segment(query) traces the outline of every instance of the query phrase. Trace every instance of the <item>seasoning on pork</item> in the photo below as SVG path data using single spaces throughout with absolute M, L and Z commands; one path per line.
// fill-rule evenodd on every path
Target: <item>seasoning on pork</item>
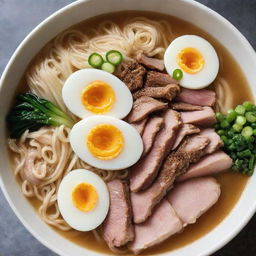
M 218 151 L 214 153 L 204 157 L 198 162 L 194 164 L 190 165 L 189 169 L 188 170 L 185 174 L 179 176 L 176 181 L 180 182 L 191 178 L 210 175 L 213 175 L 220 172 L 228 170 L 232 165 L 232 159 L 225 153 L 221 151 Z
M 147 72 L 147 73 L 145 85 L 147 87 L 154 87 L 165 86 L 169 84 L 176 84 L 178 83 L 177 80 L 173 79 L 170 75 L 154 71 L 151 71 Z
M 133 253 L 138 254 L 142 251 L 153 246 L 158 244 L 165 240 L 172 235 L 181 231 L 183 227 L 182 223 L 168 201 L 164 199 L 161 202 L 150 217 L 143 223 L 135 225 L 135 237 L 134 241 L 128 244 L 128 247 Z
M 172 147 L 172 150 L 175 150 L 180 144 L 184 138 L 188 135 L 190 135 L 195 134 L 200 132 L 200 129 L 197 127 L 191 124 L 183 124 L 181 128 L 177 134 L 176 139 Z
M 143 155 L 144 156 L 148 153 L 152 146 L 155 138 L 160 129 L 163 127 L 164 122 L 164 118 L 162 117 L 152 117 L 148 122 L 145 128 L 142 138 L 144 146 Z
M 173 144 L 176 137 L 176 134 L 181 125 L 180 117 L 179 113 L 173 110 L 167 110 L 164 115 L 164 126 L 161 130 L 156 136 L 155 141 L 149 153 L 131 168 L 130 189 L 133 191 L 138 191 L 144 189 L 150 185 L 156 176 L 164 158 L 168 155 L 171 149 Z
M 142 96 L 147 96 L 155 98 L 161 98 L 166 99 L 170 101 L 173 99 L 180 90 L 180 87 L 176 84 L 169 84 L 163 87 L 146 87 L 137 91 L 133 94 L 133 98 L 136 99 Z
M 134 91 L 142 87 L 143 87 L 143 80 L 146 73 L 146 69 L 140 64 L 136 62 L 131 62 L 124 67 L 124 69 L 118 76 L 127 86 L 130 90 L 130 91 Z
M 179 101 L 196 105 L 205 106 L 212 106 L 215 104 L 216 100 L 216 93 L 213 91 L 204 89 L 198 90 L 194 90 L 183 88 L 182 88 L 181 92 L 177 95 L 176 100 L 177 101 Z
M 129 193 L 129 187 L 127 183 L 118 179 L 116 179 L 107 183 L 109 191 L 110 197 L 110 206 L 108 214 L 103 224 L 103 236 L 109 247 L 114 251 L 120 247 L 126 244 L 130 241 L 133 241 L 134 237 L 134 227 L 132 223 L 132 213 L 130 200 Z
M 160 110 L 167 108 L 167 103 L 162 102 L 154 99 L 150 97 L 144 96 L 139 98 L 133 103 L 133 107 L 130 113 L 127 118 L 127 121 L 130 123 L 137 122 L 142 120 L 146 118 L 149 114 L 154 112 Z
M 200 126 L 209 127 L 216 123 L 217 122 L 216 119 L 215 114 L 212 108 L 208 107 L 203 107 L 203 110 L 197 111 L 195 111 L 181 112 L 181 118 L 183 122 L 183 123 L 192 124 Z
M 167 198 L 170 203 L 179 217 L 182 221 L 184 227 L 190 224 L 195 223 L 197 219 L 217 202 L 221 192 L 220 186 L 214 178 L 210 177 L 201 177 L 186 181 L 177 185 L 168 193 Z
M 177 150 L 169 155 L 165 161 L 161 169 L 157 178 L 154 182 L 152 186 L 146 190 L 141 192 L 131 192 L 131 201 L 133 213 L 134 223 L 141 223 L 145 221 L 151 214 L 153 209 L 161 200 L 172 187 L 174 181 L 176 177 L 186 172 L 188 168 L 190 163 L 193 163 L 199 160 L 203 154 L 203 149 L 207 146 L 209 142 L 208 138 L 196 135 L 194 135 L 184 140 Z
M 220 137 L 215 131 L 215 130 L 211 128 L 209 128 L 201 130 L 200 135 L 207 137 L 210 141 L 210 142 L 206 148 L 205 149 L 205 154 L 210 154 L 214 152 L 219 149 L 219 148 L 224 146 L 224 144 Z
M 148 58 L 145 54 L 141 53 L 136 57 L 138 58 L 136 58 L 139 63 L 144 65 L 145 66 L 150 69 L 155 69 L 159 71 L 164 71 L 165 67 L 164 65 L 164 61 L 161 59 L 153 58 L 149 57 Z
M 202 110 L 203 108 L 202 106 L 194 105 L 188 103 L 180 102 L 172 102 L 174 103 L 170 103 L 169 105 L 172 109 L 182 111 L 193 111 Z
M 148 119 L 146 118 L 140 121 L 136 122 L 135 122 L 131 124 L 139 133 L 141 136 L 143 133 Z

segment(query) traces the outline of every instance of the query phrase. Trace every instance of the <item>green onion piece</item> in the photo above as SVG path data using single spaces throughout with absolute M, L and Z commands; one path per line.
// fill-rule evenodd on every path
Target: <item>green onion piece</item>
M 104 62 L 101 67 L 102 70 L 108 72 L 109 73 L 113 73 L 115 70 L 115 66 L 112 64 L 108 62 Z
M 89 56 L 88 61 L 89 65 L 93 67 L 94 68 L 100 68 L 102 65 L 104 61 L 102 56 L 100 54 L 96 53 L 93 53 Z
M 255 164 L 255 157 L 253 154 L 250 158 L 249 163 L 249 169 L 253 171 Z
M 252 156 L 252 152 L 248 149 L 245 150 L 237 153 L 237 156 L 240 158 L 251 157 Z
M 227 132 L 227 133 L 230 138 L 234 138 L 232 137 L 234 136 L 236 131 L 232 128 Z
M 251 137 L 253 134 L 253 129 L 249 126 L 245 126 L 247 127 L 244 127 L 241 133 L 244 137 Z
M 220 122 L 224 120 L 224 115 L 222 113 L 218 112 L 214 115 L 216 115 L 216 119 Z
M 246 118 L 248 122 L 253 123 L 255 123 L 256 121 L 256 114 L 253 112 L 247 112 L 245 115 Z
M 244 106 L 242 105 L 238 105 L 235 109 L 235 112 L 236 110 L 237 114 L 241 115 L 245 115 L 244 114 L 246 110 Z
M 253 135 L 256 136 L 256 129 L 253 130 Z
M 242 129 L 244 127 L 236 123 L 231 127 L 237 132 L 240 132 Z
M 225 145 L 226 144 L 230 144 L 228 142 L 228 138 L 225 136 L 221 136 L 221 138 Z
M 252 128 L 256 129 L 256 122 L 254 123 L 252 123 L 251 126 Z
M 236 123 L 242 126 L 246 123 L 246 118 L 243 116 L 237 116 L 236 121 Z
M 225 135 L 225 131 L 221 129 L 222 130 L 219 130 L 217 131 L 218 135 L 223 136 L 221 135 Z
M 223 120 L 223 122 L 222 120 L 220 124 L 221 128 L 225 128 L 229 127 L 229 122 L 227 120 Z
M 176 69 L 174 70 L 172 75 L 173 79 L 178 80 L 178 81 L 182 79 L 183 75 L 183 74 L 182 70 L 178 69 Z
M 122 52 L 120 52 L 116 50 L 110 50 L 112 51 L 108 51 L 106 54 L 106 60 L 110 63 L 116 66 L 117 65 L 121 63 L 123 59 L 123 57 L 121 53 Z
M 228 111 L 226 118 L 228 122 L 231 122 L 235 120 L 237 116 L 237 112 L 235 110 L 231 109 L 229 110 Z
M 247 101 L 246 100 L 243 104 L 244 108 L 245 106 L 246 111 L 251 111 L 253 108 L 253 104 L 251 102 Z

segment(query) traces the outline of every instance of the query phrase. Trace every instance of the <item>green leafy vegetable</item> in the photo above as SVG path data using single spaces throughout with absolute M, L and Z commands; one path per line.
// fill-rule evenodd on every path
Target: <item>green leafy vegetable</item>
M 14 106 L 8 115 L 6 119 L 9 127 L 10 133 L 11 138 L 19 138 L 26 130 L 33 131 L 37 130 L 43 126 L 50 126 L 48 125 L 56 126 L 65 125 L 71 128 L 74 124 L 73 120 L 55 105 L 49 101 L 41 98 L 32 93 L 24 93 L 17 96 L 18 103 Z

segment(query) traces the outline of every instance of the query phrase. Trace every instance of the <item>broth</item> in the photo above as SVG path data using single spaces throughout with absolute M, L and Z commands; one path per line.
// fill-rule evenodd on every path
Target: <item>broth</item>
M 116 22 L 122 26 L 123 20 L 139 16 L 143 16 L 155 20 L 164 19 L 174 25 L 172 26 L 175 37 L 185 34 L 195 34 L 203 37 L 212 43 L 218 54 L 221 61 L 221 65 L 219 74 L 227 81 L 231 89 L 230 94 L 226 96 L 231 98 L 230 108 L 246 100 L 253 101 L 253 97 L 244 75 L 235 61 L 228 51 L 219 43 L 209 35 L 197 27 L 185 21 L 170 16 L 157 13 L 130 11 L 104 15 L 88 20 L 73 27 L 85 32 L 87 27 L 95 27 L 102 21 L 107 19 Z M 216 175 L 216 177 L 221 186 L 221 195 L 218 202 L 194 224 L 186 227 L 182 233 L 171 237 L 160 245 L 146 251 L 141 255 L 152 255 L 174 250 L 193 242 L 212 230 L 228 215 L 240 197 L 245 187 L 248 180 L 247 176 L 237 173 L 227 172 Z M 82 247 L 105 254 L 115 255 L 110 251 L 105 242 L 97 242 L 91 232 L 65 231 L 60 231 L 54 228 L 59 234 Z M 38 202 L 34 199 L 30 199 L 30 201 L 35 208 L 38 208 Z M 214 84 L 210 87 L 214 89 Z

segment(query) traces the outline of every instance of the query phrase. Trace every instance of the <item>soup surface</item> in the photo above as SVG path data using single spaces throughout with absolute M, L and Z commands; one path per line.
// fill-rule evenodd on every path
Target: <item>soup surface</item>
M 86 21 L 73 27 L 81 31 L 86 31 L 88 27 L 97 27 L 99 23 L 105 20 L 110 20 L 117 23 L 121 27 L 125 20 L 140 16 L 146 17 L 156 21 L 164 19 L 171 24 L 174 36 L 177 37 L 186 34 L 193 34 L 201 36 L 208 40 L 213 45 L 219 56 L 221 65 L 219 75 L 226 80 L 228 90 L 225 93 L 225 102 L 223 110 L 241 103 L 246 100 L 253 101 L 252 95 L 249 88 L 246 80 L 238 65 L 229 53 L 220 43 L 205 32 L 191 24 L 176 18 L 162 14 L 145 12 L 130 11 L 128 12 L 112 13 L 107 15 L 103 15 Z M 221 186 L 221 195 L 218 201 L 210 210 L 197 220 L 196 224 L 190 225 L 180 234 L 173 236 L 160 245 L 152 249 L 146 251 L 141 255 L 152 255 L 174 250 L 193 242 L 212 230 L 228 215 L 240 197 L 247 182 L 248 177 L 239 173 L 227 172 L 216 175 L 216 178 Z M 76 231 L 61 231 L 54 229 L 60 234 L 71 241 L 81 246 L 104 254 L 114 254 L 109 249 L 104 241 L 102 242 L 97 241 L 91 232 L 84 233 Z M 30 199 L 33 206 L 37 209 L 39 205 L 37 199 Z M 19 91 L 24 91 L 24 88 L 20 88 Z M 214 82 L 211 88 L 214 89 Z

